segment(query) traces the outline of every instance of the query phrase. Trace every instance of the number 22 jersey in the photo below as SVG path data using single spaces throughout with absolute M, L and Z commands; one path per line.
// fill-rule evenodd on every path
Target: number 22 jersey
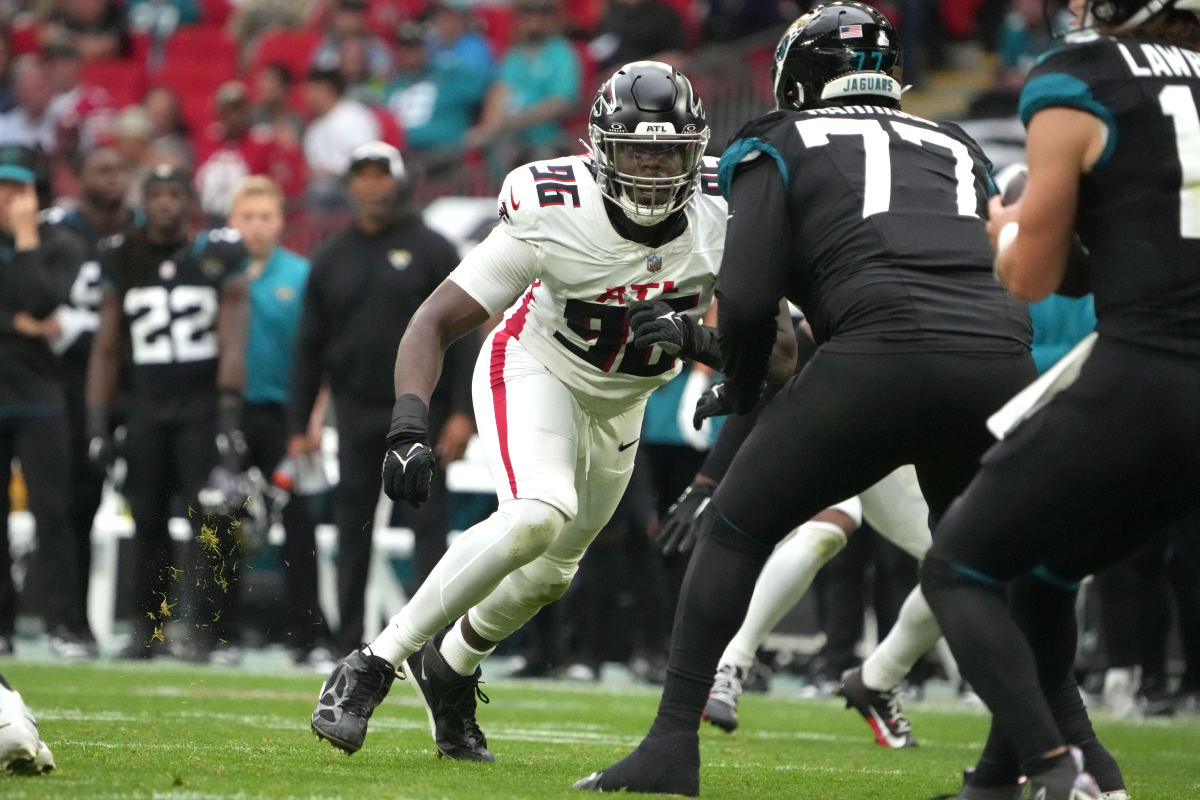
M 685 206 L 686 228 L 673 239 L 655 248 L 622 238 L 612 226 L 589 159 L 579 156 L 523 165 L 509 173 L 501 190 L 497 209 L 502 223 L 448 276 L 491 314 L 511 303 L 500 332 L 515 339 L 579 396 L 619 403 L 638 401 L 679 372 L 678 360 L 656 348 L 634 348 L 626 307 L 634 299 L 661 299 L 692 318 L 699 319 L 710 305 L 722 254 L 727 212 L 725 201 L 715 194 L 715 160 L 706 158 L 701 173 L 701 188 Z
M 136 230 L 128 236 L 113 236 L 100 245 L 101 284 L 114 293 L 123 313 L 123 363 L 130 372 L 131 402 L 155 415 L 159 420 L 211 415 L 215 410 L 218 351 L 216 320 L 221 285 L 244 271 L 248 255 L 236 229 L 215 229 L 181 241 L 159 246 L 146 241 L 143 230 Z

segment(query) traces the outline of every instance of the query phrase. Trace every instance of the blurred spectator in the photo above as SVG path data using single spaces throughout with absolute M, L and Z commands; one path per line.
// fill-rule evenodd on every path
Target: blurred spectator
M 471 17 L 474 7 L 472 0 L 436 0 L 431 4 L 428 14 L 432 29 L 429 44 L 432 56 L 435 60 L 450 59 L 456 60 L 483 75 L 490 76 L 495 67 L 495 60 L 487 40 L 483 35 L 471 27 Z
M 314 8 L 318 5 L 317 0 L 241 0 L 236 3 L 233 11 L 227 23 L 227 31 L 246 48 L 252 47 L 259 37 L 268 32 L 278 29 L 295 29 L 307 27 L 312 19 Z
M 265 176 L 253 176 L 236 188 L 228 224 L 240 232 L 251 259 L 246 270 L 249 283 L 250 317 L 246 356 L 247 381 L 245 389 L 242 422 L 250 463 L 269 476 L 285 463 L 288 435 L 285 406 L 289 394 L 293 348 L 309 271 L 309 260 L 278 245 L 284 226 L 284 197 L 278 186 Z M 317 668 L 327 666 L 333 659 L 328 647 L 329 632 L 318 602 L 315 523 L 309 503 L 300 486 L 291 486 L 280 515 L 286 536 L 283 552 L 288 645 L 297 661 Z
M 343 37 L 338 46 L 337 70 L 341 74 L 345 87 L 344 93 L 347 98 L 368 104 L 375 104 L 379 102 L 383 85 L 383 78 L 372 74 L 370 67 L 370 40 L 366 35 L 354 33 Z
M 59 131 L 59 146 L 55 151 L 57 155 L 72 155 L 77 150 L 89 150 L 105 137 L 114 113 L 112 100 L 105 88 L 98 86 L 85 86 L 82 82 L 83 64 L 78 51 L 68 39 L 47 44 L 42 52 L 54 96 L 47 113 Z M 63 149 L 64 130 L 75 147 Z
M 130 181 L 125 203 L 132 208 L 141 208 L 141 186 L 144 178 L 155 163 L 152 147 L 153 128 L 149 116 L 141 105 L 132 105 L 118 113 L 113 122 L 110 131 L 114 147 L 130 170 Z
M 0 145 L 15 144 L 38 148 L 45 153 L 52 153 L 55 143 L 54 121 L 48 113 L 53 92 L 45 66 L 37 55 L 27 54 L 15 59 L 13 67 L 13 88 L 17 106 L 0 116 Z
M 368 4 L 366 0 L 335 0 L 325 36 L 313 55 L 312 66 L 324 70 L 336 69 L 339 63 L 343 39 L 358 36 L 365 37 L 366 59 L 372 77 L 386 80 L 392 71 L 392 58 L 387 44 L 372 32 L 368 25 Z
M 142 102 L 151 125 L 151 146 L 156 162 L 169 163 L 176 165 L 191 165 L 193 158 L 190 129 L 183 117 L 180 101 L 177 95 L 172 89 L 161 86 L 147 90 Z
M 49 342 L 60 334 L 53 312 L 67 298 L 82 249 L 55 226 L 39 225 L 35 177 L 42 168 L 37 152 L 21 145 L 0 146 L 0 461 L 6 474 L 13 457 L 20 460 L 39 542 L 31 581 L 41 589 L 29 594 L 40 599 L 50 635 L 66 637 L 80 624 L 85 625 L 85 598 L 77 596 L 79 563 L 71 539 L 67 510 L 69 494 L 68 432 L 62 376 Z M 0 653 L 11 654 L 16 602 L 10 566 L 6 515 L 0 521 Z
M 135 32 L 150 34 L 154 39 L 166 40 L 179 26 L 194 24 L 201 20 L 201 10 L 196 0 L 126 0 L 126 9 L 130 28 Z
M 604 73 L 618 66 L 629 62 L 647 59 L 659 60 L 682 68 L 684 59 L 685 37 L 682 19 L 676 10 L 661 0 L 610 0 L 607 11 L 597 28 L 596 35 L 588 45 L 590 55 Z
M 1053 0 L 1011 0 L 997 38 L 996 48 L 999 65 L 995 83 L 1002 88 L 1018 90 L 1023 86 L 1026 75 L 1038 57 L 1051 47 L 1057 37 L 1066 32 L 1073 17 L 1064 4 Z M 1048 20 L 1052 29 L 1046 29 Z M 1051 10 L 1047 10 L 1046 5 L 1051 6 Z
M 702 24 L 702 36 L 705 41 L 729 41 L 759 32 L 780 24 L 785 21 L 780 12 L 780 4 L 774 0 L 710 0 L 707 13 Z
M 515 41 L 500 65 L 496 80 L 488 91 L 478 126 L 469 131 L 466 140 L 469 146 L 489 146 L 489 168 L 497 179 L 515 164 L 552 156 L 566 147 L 567 138 L 560 122 L 574 110 L 580 77 L 579 59 L 570 42 L 561 35 L 564 20 L 557 0 L 517 0 L 515 6 Z
M 15 107 L 16 101 L 12 89 L 12 54 L 11 45 L 9 40 L 10 32 L 7 25 L 0 24 L 0 114 L 5 113 Z
M 44 33 L 46 41 L 58 38 L 64 32 L 71 39 L 84 61 L 102 58 L 115 58 L 127 55 L 129 48 L 129 37 L 124 10 L 121 3 L 114 0 L 70 0 L 70 2 L 56 3 L 48 17 Z
M 201 209 L 215 225 L 229 214 L 235 189 L 251 175 L 269 175 L 286 194 L 296 194 L 302 189 L 303 175 L 302 155 L 299 148 L 281 147 L 270 126 L 251 126 L 248 91 L 244 83 L 234 80 L 220 86 L 215 98 L 218 120 L 209 127 L 199 145 L 195 175 Z
M 251 109 L 251 122 L 256 125 L 267 125 L 273 128 L 276 137 L 284 144 L 299 146 L 304 126 L 302 121 L 289 104 L 289 95 L 293 80 L 291 72 L 286 65 L 274 62 L 265 66 L 259 73 L 255 81 L 255 91 L 256 103 Z
M 353 150 L 360 145 L 380 138 L 379 125 L 372 111 L 362 103 L 343 97 L 344 85 L 341 75 L 335 70 L 314 69 L 307 75 L 304 91 L 305 101 L 311 116 L 303 141 L 303 148 L 310 174 L 309 192 L 312 202 L 321 207 L 337 207 L 343 204 L 342 176 L 346 173 Z
M 397 69 L 396 76 L 386 91 L 386 105 L 406 133 L 412 156 L 423 162 L 428 170 L 455 159 L 460 151 L 464 136 L 473 123 L 488 85 L 488 75 L 454 58 L 434 59 L 419 27 L 410 22 L 398 30 L 396 51 Z

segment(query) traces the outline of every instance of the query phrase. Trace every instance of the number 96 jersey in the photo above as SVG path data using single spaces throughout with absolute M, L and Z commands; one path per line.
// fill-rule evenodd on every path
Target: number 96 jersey
M 716 160 L 706 158 L 701 173 L 701 190 L 685 205 L 686 230 L 657 248 L 626 240 L 613 228 L 605 209 L 605 200 L 594 180 L 590 158 L 570 157 L 520 166 L 508 174 L 497 203 L 501 224 L 463 260 L 449 278 L 492 314 L 513 301 L 492 344 L 501 348 L 513 338 L 586 404 L 618 409 L 636 403 L 680 371 L 678 360 L 656 348 L 634 348 L 626 308 L 632 300 L 660 298 L 694 319 L 699 319 L 710 305 L 723 248 L 727 211 L 725 202 L 716 192 Z
M 167 245 L 150 244 L 139 229 L 127 237 L 115 236 L 100 244 L 101 284 L 115 296 L 123 311 L 124 360 L 130 370 L 131 401 L 141 410 L 152 411 L 158 419 L 194 418 L 197 414 L 213 414 L 218 354 L 216 323 L 220 287 L 228 280 L 243 273 L 248 255 L 236 229 L 216 229 Z

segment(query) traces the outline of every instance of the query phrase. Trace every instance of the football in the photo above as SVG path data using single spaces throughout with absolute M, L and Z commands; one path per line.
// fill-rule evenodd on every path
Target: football
M 1019 200 L 1025 188 L 1027 177 L 1027 166 L 1023 163 L 1015 163 L 1007 166 L 996 173 L 994 177 L 994 182 L 1001 197 L 1002 203 L 1007 206 L 1013 204 Z

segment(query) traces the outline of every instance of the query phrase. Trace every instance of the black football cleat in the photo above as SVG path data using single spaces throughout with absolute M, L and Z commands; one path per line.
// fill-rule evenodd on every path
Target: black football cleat
M 1068 752 L 1057 758 L 1051 767 L 1037 774 L 1028 775 L 1030 800 L 1102 800 L 1102 795 L 1094 779 L 1083 768 L 1083 757 L 1079 748 L 1071 747 Z
M 843 672 L 840 686 L 835 690 L 835 694 L 845 699 L 847 708 L 855 708 L 873 729 L 878 745 L 898 749 L 918 746 L 909 721 L 903 712 L 897 688 L 886 691 L 873 690 L 864 685 L 859 666 Z
M 606 769 L 596 772 L 576 782 L 572 788 L 587 791 L 610 792 L 623 791 L 696 797 L 699 793 L 699 746 L 697 733 L 686 733 L 667 737 L 647 738 L 627 757 Z
M 1024 792 L 1025 786 L 1025 778 L 1021 777 L 1019 781 L 1010 785 L 980 786 L 971 784 L 974 768 L 967 768 L 963 774 L 963 784 L 961 789 L 956 793 L 936 795 L 927 800 L 1020 800 Z
M 405 661 L 407 671 L 426 708 L 432 734 L 440 755 L 457 760 L 494 762 L 495 758 L 487 746 L 486 738 L 476 721 L 477 698 L 487 704 L 489 700 L 479 687 L 482 669 L 477 668 L 471 676 L 463 676 L 454 671 L 439 652 L 439 647 L 447 631 L 443 630 Z
M 311 721 L 311 728 L 316 735 L 351 755 L 363 746 L 369 719 L 374 710 L 385 698 L 397 672 L 393 665 L 381 657 L 373 655 L 364 648 L 352 652 L 338 664 L 323 685 Z

